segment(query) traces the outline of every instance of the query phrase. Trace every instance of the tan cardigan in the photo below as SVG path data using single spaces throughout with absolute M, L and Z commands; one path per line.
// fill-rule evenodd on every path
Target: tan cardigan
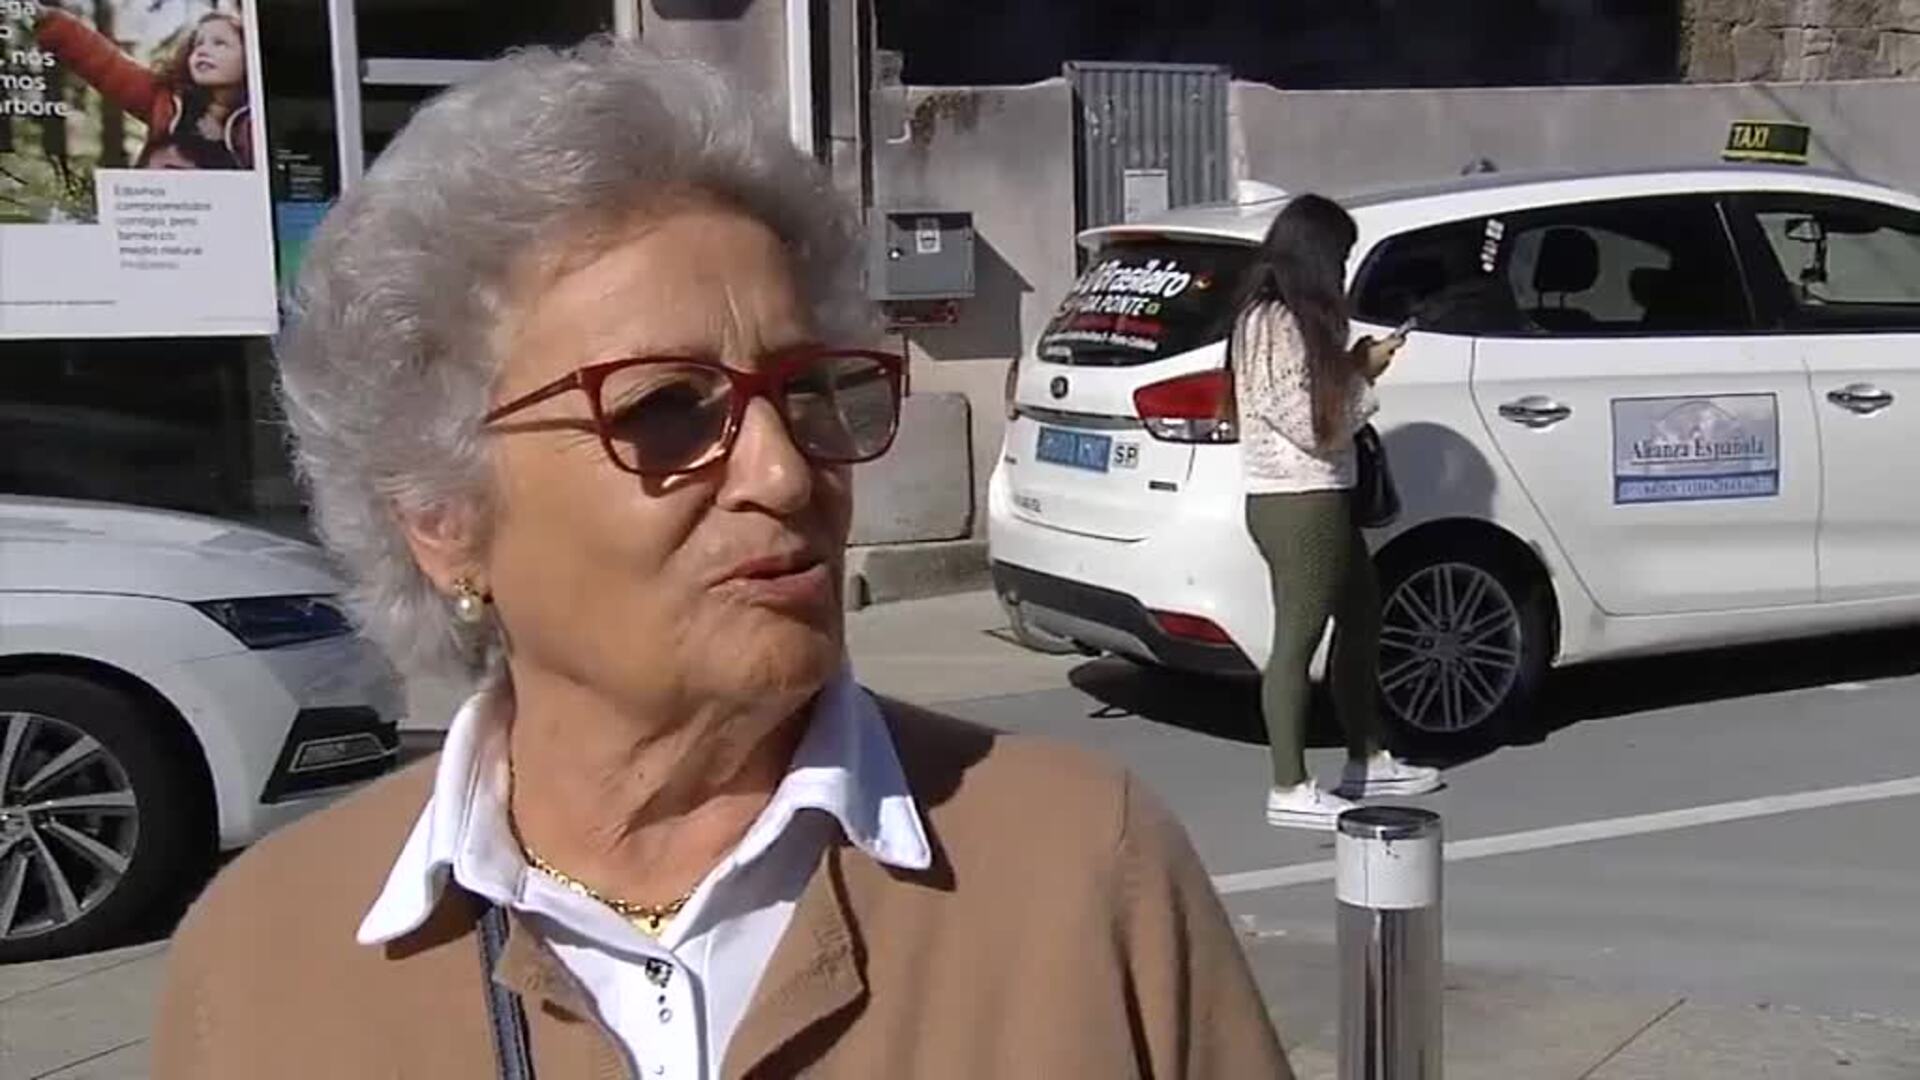
M 805 890 L 729 1050 L 721 1075 L 734 1078 L 1225 1078 L 1291 1077 L 1242 952 L 1183 830 L 1136 780 L 1075 750 L 991 731 L 890 702 L 882 703 L 935 850 L 934 866 L 922 873 L 892 871 L 843 843 L 829 849 Z M 195 906 L 175 938 L 153 1051 L 158 1080 L 245 1078 L 485 1078 L 496 1075 L 472 900 L 451 889 L 426 927 L 384 948 L 357 946 L 353 935 L 431 791 L 432 762 L 416 766 L 266 840 L 230 866 Z M 493 976 L 523 994 L 540 1080 L 625 1076 L 626 1067 L 569 973 L 525 925 L 517 923 Z

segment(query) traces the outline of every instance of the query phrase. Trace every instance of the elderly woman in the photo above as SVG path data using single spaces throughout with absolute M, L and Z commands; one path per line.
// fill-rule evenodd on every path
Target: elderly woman
M 409 673 L 453 666 L 475 684 L 439 756 L 270 839 L 227 869 L 176 936 L 154 1055 L 160 1078 L 293 1077 L 1275 1077 L 1288 1071 L 1236 940 L 1181 829 L 1136 782 L 1077 753 L 874 700 L 854 682 L 844 653 L 840 587 L 850 512 L 849 466 L 884 453 L 899 420 L 900 359 L 871 351 L 855 229 L 820 173 L 707 69 L 602 40 L 567 52 L 521 52 L 424 108 L 323 226 L 309 255 L 282 351 L 285 402 L 322 537 L 356 576 L 363 623 Z

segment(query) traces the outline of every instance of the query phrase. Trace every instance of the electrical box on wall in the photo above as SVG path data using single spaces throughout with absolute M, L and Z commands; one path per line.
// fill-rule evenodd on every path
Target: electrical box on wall
M 963 211 L 878 209 L 871 210 L 869 284 L 874 299 L 884 302 L 958 300 L 973 297 L 975 287 L 975 257 L 972 213 Z

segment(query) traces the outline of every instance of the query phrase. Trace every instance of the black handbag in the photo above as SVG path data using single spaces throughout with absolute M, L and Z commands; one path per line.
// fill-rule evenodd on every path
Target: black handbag
M 1402 507 L 1383 442 L 1375 428 L 1370 424 L 1358 429 L 1353 438 L 1357 462 L 1357 481 L 1352 497 L 1352 511 L 1356 524 L 1363 528 L 1376 529 L 1391 525 L 1399 517 Z

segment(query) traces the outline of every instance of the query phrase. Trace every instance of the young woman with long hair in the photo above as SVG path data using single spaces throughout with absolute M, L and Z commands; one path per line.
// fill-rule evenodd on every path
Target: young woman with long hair
M 1376 679 L 1380 600 L 1371 555 L 1351 512 L 1351 493 L 1358 480 L 1354 436 L 1378 408 L 1372 388 L 1404 341 L 1398 336 L 1351 346 L 1345 268 L 1358 234 L 1351 216 L 1334 201 L 1310 193 L 1293 199 L 1275 220 L 1243 279 L 1230 345 L 1246 472 L 1248 527 L 1269 566 L 1275 616 L 1271 655 L 1263 677 L 1262 706 L 1274 758 L 1266 818 L 1273 825 L 1330 829 L 1353 797 L 1418 794 L 1440 786 L 1438 771 L 1402 763 L 1380 747 Z M 1305 770 L 1304 741 L 1310 704 L 1309 666 L 1330 617 L 1337 628 L 1330 672 L 1335 705 L 1348 739 L 1348 763 L 1335 793 L 1323 792 Z

